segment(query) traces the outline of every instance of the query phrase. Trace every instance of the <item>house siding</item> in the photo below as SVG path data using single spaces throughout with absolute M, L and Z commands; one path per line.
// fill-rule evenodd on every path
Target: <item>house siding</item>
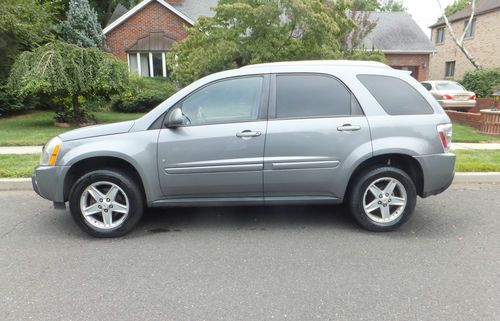
M 476 16 L 476 29 L 473 37 L 463 39 L 465 47 L 483 68 L 492 68 L 500 66 L 500 39 L 497 38 L 500 34 L 500 10 L 495 11 Z M 447 29 L 445 29 L 445 39 L 443 43 L 435 45 L 438 52 L 430 57 L 430 72 L 429 76 L 431 80 L 441 79 L 445 79 L 445 63 L 448 61 L 455 61 L 455 72 L 453 77 L 446 77 L 446 79 L 461 80 L 466 72 L 476 69 L 474 67 L 455 44 Z M 458 37 L 462 36 L 465 18 L 452 23 L 453 28 Z M 438 27 L 432 28 L 432 41 L 435 42 Z
M 156 1 L 153 1 L 143 8 L 121 24 L 110 31 L 106 36 L 106 42 L 107 48 L 112 54 L 125 61 L 127 60 L 127 55 L 126 50 L 134 44 L 138 39 L 148 35 L 152 32 L 159 32 L 163 31 L 168 36 L 176 41 L 180 41 L 186 38 L 187 34 L 184 27 L 187 26 L 187 22 L 171 11 L 167 8 Z M 177 1 L 167 1 L 173 4 Z

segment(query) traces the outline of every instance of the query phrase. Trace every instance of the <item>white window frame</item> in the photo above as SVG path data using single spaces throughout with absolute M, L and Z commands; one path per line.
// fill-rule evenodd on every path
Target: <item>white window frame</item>
M 140 58 L 141 54 L 148 54 L 148 60 L 149 68 L 150 72 L 148 77 L 152 77 L 156 76 L 154 75 L 153 52 L 138 52 L 136 53 L 127 53 L 127 58 L 128 68 L 129 72 L 132 72 L 130 55 L 137 55 L 137 72 L 139 77 L 142 77 L 141 60 Z M 166 52 L 161 52 L 162 56 L 162 77 L 167 77 L 168 73 L 166 63 Z M 154 53 L 158 53 L 159 52 L 154 52 Z

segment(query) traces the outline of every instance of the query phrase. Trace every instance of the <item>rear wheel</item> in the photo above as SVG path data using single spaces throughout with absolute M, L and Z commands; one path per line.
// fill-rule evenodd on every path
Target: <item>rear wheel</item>
M 131 177 L 124 173 L 116 170 L 97 170 L 89 173 L 80 178 L 73 186 L 69 198 L 70 211 L 73 218 L 77 224 L 82 230 L 91 235 L 97 237 L 116 237 L 124 235 L 132 230 L 137 224 L 142 216 L 143 210 L 143 196 L 135 181 Z
M 349 207 L 351 213 L 359 224 L 366 229 L 372 231 L 390 231 L 396 229 L 408 220 L 414 211 L 416 203 L 416 189 L 413 181 L 405 172 L 397 168 L 388 166 L 373 168 L 361 173 L 355 180 L 351 190 L 352 194 L 349 197 Z

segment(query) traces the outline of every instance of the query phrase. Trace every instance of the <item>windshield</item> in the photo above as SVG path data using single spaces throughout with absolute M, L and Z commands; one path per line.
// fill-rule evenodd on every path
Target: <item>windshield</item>
M 436 85 L 436 89 L 439 90 L 462 91 L 465 91 L 464 86 L 463 88 L 460 84 L 453 82 L 443 82 L 441 83 L 437 83 Z

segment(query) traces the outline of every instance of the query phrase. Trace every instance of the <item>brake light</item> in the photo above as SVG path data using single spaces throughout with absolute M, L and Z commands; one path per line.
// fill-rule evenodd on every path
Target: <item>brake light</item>
M 471 100 L 476 100 L 476 95 L 472 95 L 468 98 Z
M 447 152 L 450 150 L 452 138 L 452 125 L 453 124 L 450 123 L 446 124 L 441 124 L 437 126 L 437 130 L 443 147 L 444 151 Z
M 449 95 L 443 95 L 442 99 L 443 98 L 445 100 L 450 100 L 453 98 Z

